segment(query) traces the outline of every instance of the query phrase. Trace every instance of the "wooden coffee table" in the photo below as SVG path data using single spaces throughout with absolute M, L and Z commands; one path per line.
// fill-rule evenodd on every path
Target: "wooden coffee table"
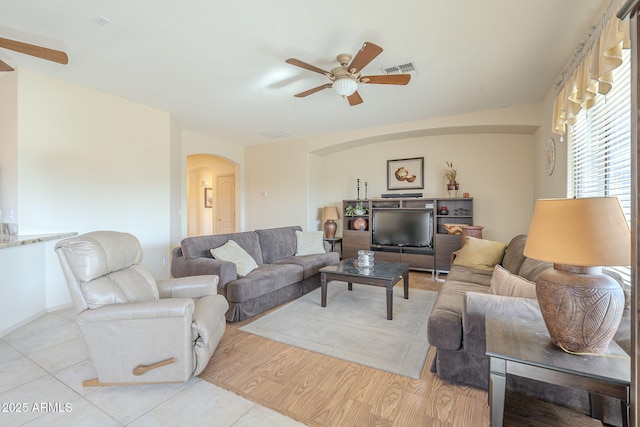
M 385 262 L 375 262 L 373 268 L 363 269 L 357 268 L 355 259 L 346 259 L 337 264 L 320 269 L 321 279 L 321 306 L 326 308 L 327 292 L 327 284 L 333 281 L 343 281 L 348 283 L 348 290 L 352 292 L 352 284 L 357 283 L 367 285 L 385 287 L 386 291 L 387 313 L 387 319 L 392 321 L 393 311 L 393 287 L 400 279 L 404 279 L 404 298 L 409 299 L 409 283 L 408 279 L 409 265 L 405 263 Z

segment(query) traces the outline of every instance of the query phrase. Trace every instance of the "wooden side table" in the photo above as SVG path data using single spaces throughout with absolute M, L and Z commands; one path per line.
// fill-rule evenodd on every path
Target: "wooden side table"
M 490 358 L 490 376 L 489 393 L 491 426 L 502 426 L 505 399 L 506 375 L 514 375 L 539 381 L 587 391 L 590 397 L 591 416 L 602 421 L 604 415 L 603 411 L 604 395 L 621 400 L 623 426 L 629 426 L 630 402 L 630 361 L 628 355 L 612 340 L 605 356 L 587 356 L 568 354 L 553 345 L 546 327 L 543 321 L 535 322 L 503 317 L 496 314 L 488 314 L 485 320 L 486 336 L 486 353 Z
M 336 238 L 325 238 L 323 239 L 324 241 L 329 243 L 331 247 L 331 252 L 337 252 L 336 249 L 336 245 L 338 244 L 340 245 L 340 249 L 339 254 L 340 254 L 340 258 L 342 258 L 342 238 L 334 237 Z

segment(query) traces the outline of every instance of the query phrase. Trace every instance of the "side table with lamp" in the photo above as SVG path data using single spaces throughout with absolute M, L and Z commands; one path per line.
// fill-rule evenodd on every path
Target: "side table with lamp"
M 502 425 L 506 382 L 507 375 L 514 375 L 587 391 L 589 395 L 592 417 L 603 420 L 603 396 L 609 396 L 620 400 L 623 426 L 629 426 L 631 396 L 630 385 L 630 361 L 624 350 L 612 339 L 619 327 L 624 308 L 624 293 L 620 284 L 602 272 L 602 266 L 630 266 L 631 256 L 630 230 L 618 199 L 614 197 L 593 197 L 578 199 L 549 199 L 537 201 L 523 254 L 530 258 L 554 263 L 554 268 L 546 270 L 540 275 L 536 285 L 536 293 L 544 323 L 539 325 L 491 316 L 486 317 L 486 353 L 490 358 L 490 376 L 489 395 L 492 427 Z

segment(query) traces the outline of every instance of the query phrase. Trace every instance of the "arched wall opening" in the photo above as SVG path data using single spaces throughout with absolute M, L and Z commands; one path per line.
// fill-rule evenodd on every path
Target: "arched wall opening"
M 187 180 L 186 184 L 187 202 L 187 236 L 194 236 L 235 232 L 237 227 L 236 210 L 236 200 L 235 183 L 237 179 L 237 164 L 220 157 L 207 154 L 187 155 Z

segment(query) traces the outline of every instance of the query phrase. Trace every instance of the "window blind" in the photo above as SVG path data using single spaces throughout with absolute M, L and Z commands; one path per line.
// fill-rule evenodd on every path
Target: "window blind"
M 590 109 L 583 109 L 578 113 L 576 123 L 571 127 L 569 143 L 567 185 L 568 197 L 580 198 L 585 197 L 614 196 L 619 199 L 628 223 L 631 221 L 631 98 L 630 50 L 623 49 L 623 64 L 613 71 L 613 87 L 606 96 L 598 95 L 601 99 Z M 608 267 L 623 276 L 626 283 L 630 283 L 630 267 Z

